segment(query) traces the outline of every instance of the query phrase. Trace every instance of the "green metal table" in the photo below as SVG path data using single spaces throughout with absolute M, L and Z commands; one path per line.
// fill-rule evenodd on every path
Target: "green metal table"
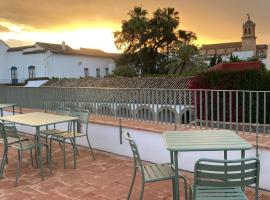
M 75 134 L 75 123 L 77 122 L 78 118 L 69 116 L 52 114 L 37 112 L 32 112 L 34 113 L 29 113 L 25 114 L 2 117 L 1 116 L 0 120 L 17 124 L 33 127 L 35 127 L 38 144 L 38 152 L 40 152 L 38 155 L 38 159 L 39 163 L 41 176 L 42 180 L 44 179 L 43 165 L 41 153 L 42 148 L 40 137 L 40 127 L 66 122 L 72 122 L 73 124 L 73 131 Z M 76 167 L 76 153 L 73 147 L 74 167 L 75 169 Z M 74 145 L 76 145 L 76 138 L 74 134 Z
M 172 182 L 174 188 L 173 197 L 174 200 L 179 200 L 180 198 L 179 192 L 178 171 L 179 167 L 178 166 L 178 152 L 204 151 L 224 151 L 224 159 L 227 159 L 227 151 L 240 150 L 241 152 L 241 158 L 245 158 L 245 150 L 252 149 L 252 145 L 250 145 L 247 141 L 243 139 L 233 131 L 225 130 L 200 130 L 198 131 L 168 131 L 163 133 L 167 150 L 171 151 L 170 152 L 171 161 L 175 167 L 175 181 Z
M 15 108 L 16 104 L 0 104 L 0 113 L 2 118 L 3 116 L 3 109 L 5 108 L 12 107 L 13 111 L 13 115 L 15 115 Z M 20 109 L 21 111 L 21 106 Z

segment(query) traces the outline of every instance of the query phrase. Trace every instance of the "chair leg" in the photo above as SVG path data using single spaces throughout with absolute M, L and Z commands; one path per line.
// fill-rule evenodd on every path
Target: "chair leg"
M 50 145 L 49 150 L 50 158 L 50 162 L 52 162 L 52 139 L 50 139 L 50 143 L 49 147 Z
M 86 135 L 87 140 L 90 152 L 93 158 L 94 161 L 95 159 L 95 157 L 92 149 L 88 135 Z
M 127 200 L 129 200 L 131 195 L 135 180 L 136 176 L 137 169 L 135 168 L 134 167 L 132 181 L 130 187 Z
M 36 146 L 35 151 L 35 157 L 36 167 L 38 168 L 39 167 L 38 160 L 38 148 Z
M 64 165 L 65 170 L 66 168 L 66 158 L 65 145 L 65 140 L 63 143 L 63 153 Z
M 15 186 L 18 186 L 19 177 L 21 169 L 22 157 L 22 151 L 19 152 L 20 156 L 20 160 L 18 157 L 18 162 L 16 172 L 16 177 Z
M 19 162 L 21 159 L 20 154 L 20 150 L 18 148 L 18 156 Z
M 144 199 L 143 198 L 144 190 L 144 181 L 142 179 L 142 186 L 140 194 L 140 200 Z
M 49 146 L 50 145 L 46 145 L 46 152 L 47 162 L 49 166 L 50 174 L 52 174 L 51 162 L 51 158 L 50 157 L 51 154 Z
M 3 178 L 3 175 L 5 167 L 6 162 L 7 152 L 5 149 L 4 151 L 1 163 L 0 172 L 0 178 Z
M 185 195 L 185 199 L 187 200 L 188 198 L 188 194 L 187 185 L 187 181 L 185 177 L 183 176 L 178 176 L 183 179 L 184 185 Z
M 30 152 L 31 162 L 32 167 L 34 167 L 33 161 L 33 157 L 32 148 L 30 148 Z
M 76 152 L 77 156 L 79 156 L 79 152 L 77 146 L 74 145 L 73 138 L 70 138 L 71 145 L 72 145 Z

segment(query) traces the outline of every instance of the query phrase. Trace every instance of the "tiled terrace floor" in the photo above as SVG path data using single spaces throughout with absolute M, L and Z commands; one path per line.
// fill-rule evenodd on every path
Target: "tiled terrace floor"
M 14 150 L 10 150 L 9 155 L 9 165 L 6 166 L 4 179 L 0 180 L 0 199 L 3 200 L 31 200 L 39 200 L 48 199 L 52 200 L 56 199 L 67 200 L 73 199 L 96 200 L 117 200 L 126 199 L 131 178 L 132 167 L 133 163 L 131 159 L 124 157 L 98 151 L 95 151 L 96 161 L 93 161 L 88 152 L 85 148 L 79 148 L 80 154 L 76 171 L 72 168 L 71 149 L 68 149 L 68 165 L 67 169 L 63 169 L 62 154 L 59 146 L 54 143 L 53 174 L 50 176 L 46 167 L 46 177 L 44 181 L 41 181 L 38 169 L 32 167 L 30 161 L 30 157 L 28 153 L 24 153 L 24 159 L 19 186 L 14 188 L 14 179 L 15 175 L 17 154 Z M 148 184 L 145 189 L 144 198 L 146 200 L 157 200 L 161 199 L 166 200 L 172 199 L 171 181 L 164 181 L 164 182 Z M 140 189 L 140 177 L 138 176 L 131 200 L 132 199 L 137 200 Z M 270 192 L 260 191 L 261 200 L 270 200 Z M 189 179 L 189 183 L 192 179 L 192 173 L 184 173 Z M 251 197 L 253 190 L 249 188 L 246 190 L 247 194 Z M 0 155 L 2 155 L 2 145 L 1 147 Z M 183 188 L 179 189 L 183 192 Z

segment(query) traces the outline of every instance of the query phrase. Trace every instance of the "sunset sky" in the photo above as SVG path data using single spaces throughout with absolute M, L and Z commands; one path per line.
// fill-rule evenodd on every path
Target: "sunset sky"
M 114 44 L 113 32 L 120 29 L 122 20 L 127 18 L 127 12 L 135 6 L 141 6 L 151 13 L 158 8 L 173 7 L 180 13 L 180 28 L 192 31 L 196 33 L 198 37 L 197 44 L 201 44 L 240 41 L 242 32 L 242 24 L 247 18 L 246 14 L 250 13 L 252 19 L 257 25 L 257 31 L 258 43 L 270 44 L 270 0 L 140 0 L 69 0 L 0 0 L 0 39 L 12 46 L 18 46 L 28 44 L 32 44 L 36 41 L 56 43 L 60 43 L 64 41 L 69 45 L 75 48 L 83 47 L 94 48 L 98 48 L 110 52 L 117 52 L 116 48 Z

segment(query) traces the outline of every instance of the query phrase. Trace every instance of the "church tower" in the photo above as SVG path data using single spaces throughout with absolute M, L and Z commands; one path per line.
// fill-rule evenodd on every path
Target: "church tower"
M 248 14 L 247 13 L 248 19 L 243 25 L 243 29 L 242 46 L 242 51 L 253 51 L 255 56 L 256 54 L 256 37 L 255 30 L 256 24 L 250 20 L 250 15 Z

